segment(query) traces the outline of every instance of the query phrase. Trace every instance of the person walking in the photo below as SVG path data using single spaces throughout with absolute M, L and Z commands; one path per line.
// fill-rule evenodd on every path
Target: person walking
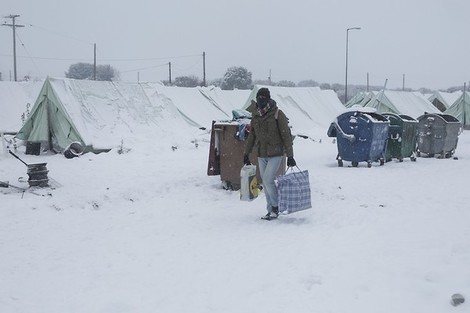
M 256 98 L 255 107 L 253 111 L 248 138 L 244 153 L 243 163 L 247 165 L 251 164 L 250 159 L 250 155 L 253 149 L 256 149 L 259 172 L 266 197 L 267 213 L 262 219 L 269 220 L 277 218 L 279 214 L 278 203 L 278 191 L 275 183 L 275 179 L 281 165 L 282 159 L 285 153 L 287 156 L 287 167 L 297 166 L 294 158 L 292 138 L 286 115 L 278 108 L 276 103 L 270 96 L 270 92 L 268 88 L 260 88 L 257 93 Z

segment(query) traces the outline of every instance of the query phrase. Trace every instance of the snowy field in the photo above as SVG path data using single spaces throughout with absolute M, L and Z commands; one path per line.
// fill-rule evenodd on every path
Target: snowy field
M 470 312 L 469 301 L 454 307 L 449 303 L 454 292 L 470 297 L 470 220 L 468 174 L 470 167 L 470 132 L 464 132 L 460 137 L 455 159 L 418 158 L 417 162 L 394 160 L 382 166 L 375 162 L 371 169 L 361 162 L 358 168 L 336 166 L 337 146 L 325 135 L 321 142 L 298 138 L 293 147 L 299 168 L 310 170 L 313 209 L 268 221 L 259 220 L 266 213 L 263 195 L 251 202 L 240 202 L 238 192 L 222 190 L 219 176 L 207 176 L 208 143 L 201 140 L 198 147 L 189 142 L 179 142 L 176 151 L 171 150 L 172 141 L 155 144 L 156 137 L 131 144 L 129 153 L 119 154 L 115 150 L 98 155 L 88 154 L 68 160 L 61 155 L 26 156 L 21 148 L 17 154 L 28 163 L 46 162 L 53 187 L 23 193 L 11 188 L 0 188 L 0 313 L 152 313 L 156 312 L 277 313 L 328 313 L 425 313 Z M 26 166 L 0 149 L 0 180 L 22 187 L 27 187 Z

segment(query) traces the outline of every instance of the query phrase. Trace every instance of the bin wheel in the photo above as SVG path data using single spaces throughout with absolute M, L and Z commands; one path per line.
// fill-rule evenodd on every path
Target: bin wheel
M 343 161 L 340 159 L 338 159 L 338 167 L 343 167 Z
M 226 181 L 222 181 L 222 188 L 225 190 L 233 190 L 232 185 L 230 182 Z
M 354 161 L 352 163 L 353 168 L 354 167 L 358 167 L 358 162 Z

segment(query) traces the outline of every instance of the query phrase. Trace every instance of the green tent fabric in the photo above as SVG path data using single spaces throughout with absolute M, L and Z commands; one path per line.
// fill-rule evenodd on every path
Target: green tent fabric
M 465 130 L 466 129 L 470 129 L 470 93 L 468 92 L 464 92 L 448 109 L 444 111 L 444 114 L 448 114 L 453 116 L 459 120 L 462 124 Z
M 415 118 L 419 117 L 426 112 L 429 113 L 441 113 L 429 100 L 412 92 L 382 90 L 371 100 L 364 106 L 367 107 L 375 108 L 378 113 L 386 113 L 403 114 Z
M 49 78 L 45 82 L 33 107 L 29 117 L 16 136 L 16 138 L 30 142 L 39 142 L 45 145 L 48 150 L 53 150 L 63 151 L 67 146 L 73 142 L 79 142 L 84 148 L 86 145 L 84 141 L 66 110 L 63 104 L 52 88 Z
M 369 92 L 360 92 L 358 93 L 346 103 L 345 107 L 350 108 L 354 106 L 359 106 L 363 107 L 367 105 L 375 96 L 377 92 L 371 91 Z
M 350 108 L 355 105 L 357 105 L 363 100 L 365 96 L 365 92 L 359 92 L 350 99 L 345 105 L 345 107 Z
M 451 93 L 447 92 L 440 91 L 436 91 L 427 99 L 441 111 L 443 112 L 446 110 L 454 103 L 459 99 L 462 94 L 462 91 L 456 91 Z
M 392 101 L 388 98 L 384 91 L 383 90 L 377 94 L 374 98 L 365 105 L 366 107 L 370 107 L 375 108 L 378 113 L 387 113 L 402 114 L 395 106 Z

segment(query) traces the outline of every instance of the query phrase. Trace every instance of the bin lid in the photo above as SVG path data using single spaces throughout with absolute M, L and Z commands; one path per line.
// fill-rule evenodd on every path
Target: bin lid
M 368 112 L 362 111 L 356 110 L 358 111 L 349 111 L 345 112 L 338 116 L 336 120 L 341 120 L 345 118 L 349 118 L 353 116 L 357 117 L 361 117 L 371 121 L 374 122 L 388 122 L 387 118 L 381 114 L 374 112 Z
M 419 122 L 415 119 L 407 115 L 402 114 L 388 113 L 383 113 L 383 114 L 391 123 L 392 121 L 395 122 L 399 123 L 406 122 L 416 123 Z
M 460 123 L 460 121 L 452 115 L 446 114 L 430 113 L 426 113 L 418 117 L 418 121 L 431 117 L 433 117 L 447 123 Z
M 416 122 L 417 124 L 417 120 L 412 117 L 411 117 L 407 115 L 401 114 L 399 115 L 403 120 L 411 122 Z

